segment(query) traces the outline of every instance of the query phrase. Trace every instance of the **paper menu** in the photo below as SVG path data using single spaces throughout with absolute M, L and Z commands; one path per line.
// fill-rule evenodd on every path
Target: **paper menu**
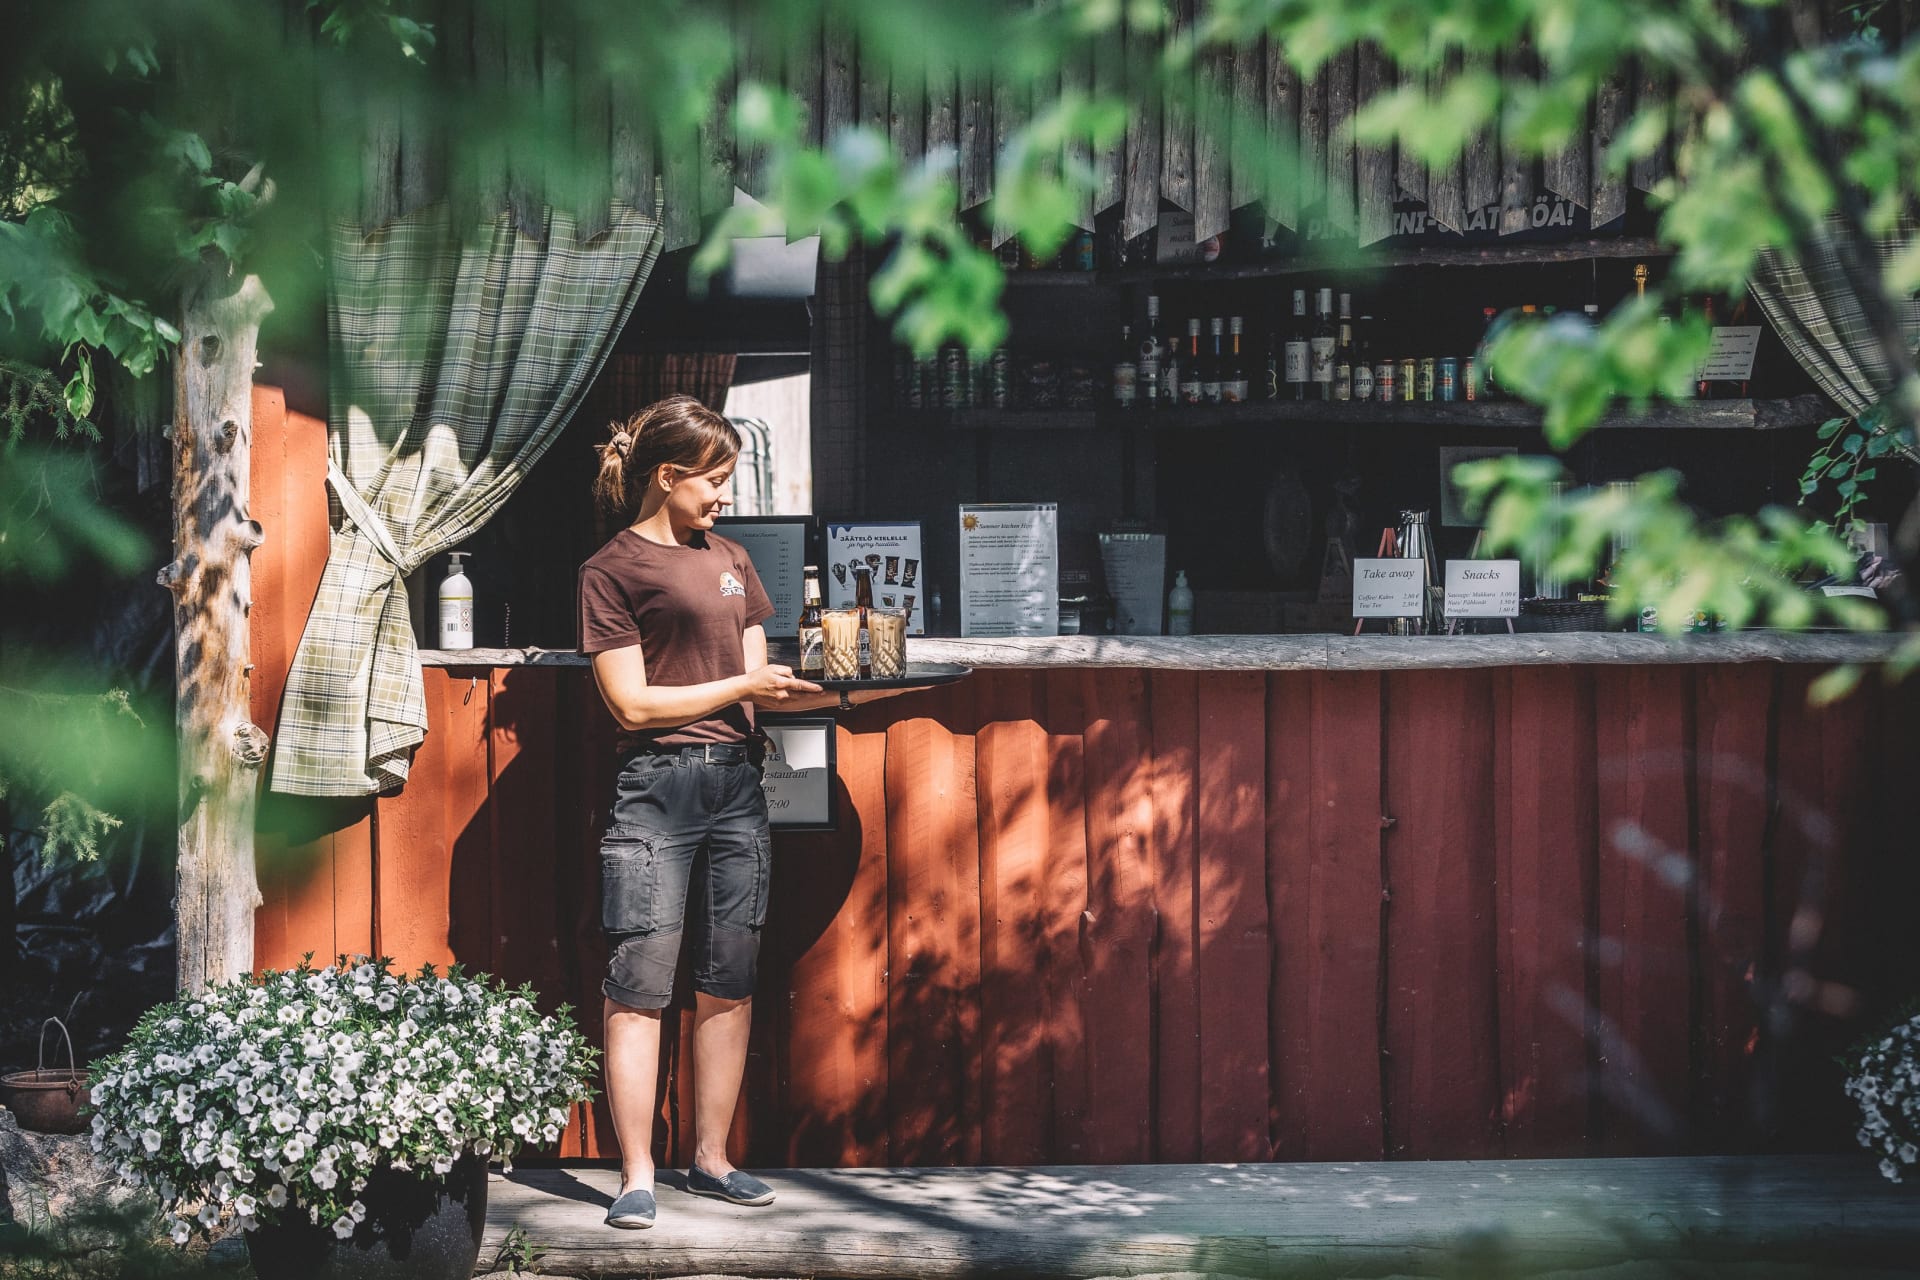
M 1024 504 L 963 504 L 959 510 L 961 636 L 975 637 L 1052 636 L 1059 633 L 1058 508 L 1056 503 Z

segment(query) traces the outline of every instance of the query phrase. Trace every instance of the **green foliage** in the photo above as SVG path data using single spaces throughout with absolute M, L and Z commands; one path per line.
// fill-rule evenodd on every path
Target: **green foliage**
M 93 394 L 91 363 L 83 358 L 72 378 L 63 386 L 51 371 L 11 360 L 0 359 L 0 388 L 4 388 L 4 402 L 0 404 L 0 421 L 5 427 L 5 445 L 16 445 L 24 439 L 31 424 L 38 419 L 52 424 L 55 439 L 63 441 L 76 436 L 98 444 L 101 433 L 87 418 Z
M 1828 525 L 1843 537 L 1860 524 L 1857 513 L 1868 495 L 1868 485 L 1878 476 L 1878 462 L 1913 446 L 1912 432 L 1890 428 L 1883 411 L 1875 408 L 1857 419 L 1836 418 L 1823 424 L 1818 433 L 1820 444 L 1798 482 L 1803 503 L 1830 489 L 1836 505 Z
M 1851 579 L 1853 551 L 1829 530 L 1782 508 L 1770 507 L 1757 514 L 1704 522 L 1679 500 L 1680 477 L 1669 471 L 1642 476 L 1632 489 L 1616 487 L 1562 492 L 1566 471 L 1553 459 L 1510 457 L 1463 464 L 1454 474 L 1472 509 L 1486 513 L 1485 547 L 1492 554 L 1515 554 L 1536 568 L 1566 580 L 1592 579 L 1606 570 L 1612 618 L 1622 622 L 1650 606 L 1657 610 L 1662 631 L 1684 633 L 1697 613 L 1715 616 L 1731 629 L 1762 624 L 1795 631 L 1823 621 L 1859 630 L 1878 630 L 1886 625 L 1877 608 L 1857 597 L 1829 597 L 1805 591 L 1802 580 L 1831 574 Z
M 511 1275 L 532 1273 L 542 1259 L 548 1252 L 547 1247 L 532 1240 L 523 1226 L 515 1225 L 510 1227 L 501 1243 L 489 1270 L 495 1272 L 505 1272 Z
M 39 1210 L 30 1213 L 25 1219 L 0 1226 L 0 1280 L 186 1280 L 189 1276 L 202 1280 L 211 1273 L 205 1254 L 184 1254 L 160 1238 L 158 1216 L 151 1202 L 138 1200 L 119 1208 L 98 1207 L 56 1218 Z

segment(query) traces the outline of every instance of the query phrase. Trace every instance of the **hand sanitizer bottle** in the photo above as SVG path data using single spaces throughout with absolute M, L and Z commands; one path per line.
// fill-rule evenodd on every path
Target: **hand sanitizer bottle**
M 473 648 L 473 586 L 463 572 L 463 562 L 468 553 L 451 553 L 449 571 L 439 587 L 439 630 L 437 647 L 444 650 Z
M 1194 602 L 1193 592 L 1189 587 L 1185 571 L 1181 570 L 1177 572 L 1175 585 L 1168 595 L 1168 635 L 1183 636 L 1192 634 Z

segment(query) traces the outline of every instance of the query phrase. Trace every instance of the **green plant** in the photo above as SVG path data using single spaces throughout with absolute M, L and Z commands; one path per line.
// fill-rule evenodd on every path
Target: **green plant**
M 171 1240 L 180 1245 L 231 1215 L 243 1231 L 297 1212 L 347 1238 L 368 1211 L 358 1197 L 376 1168 L 445 1173 L 464 1155 L 497 1156 L 507 1163 L 523 1143 L 557 1141 L 571 1105 L 587 1099 L 597 1054 L 574 1026 L 569 1007 L 541 1017 L 530 986 L 515 990 L 455 966 L 442 975 L 429 964 L 410 979 L 391 972 L 391 961 L 360 959 L 314 970 L 309 959 L 295 969 L 245 977 L 155 1008 L 142 1017 L 124 1050 L 94 1065 L 92 1146 L 128 1183 L 150 1188 L 160 1197 Z
M 1890 428 L 1883 412 L 1876 408 L 1855 419 L 1837 418 L 1822 424 L 1818 434 L 1820 444 L 1798 482 L 1803 500 L 1811 499 L 1830 485 L 1835 498 L 1835 509 L 1827 524 L 1842 537 L 1853 531 L 1859 523 L 1858 512 L 1868 497 L 1868 485 L 1878 476 L 1878 463 L 1913 446 L 1912 434 Z
M 548 1251 L 546 1247 L 531 1240 L 523 1227 L 516 1225 L 509 1229 L 501 1244 L 490 1269 L 516 1275 L 531 1270 Z

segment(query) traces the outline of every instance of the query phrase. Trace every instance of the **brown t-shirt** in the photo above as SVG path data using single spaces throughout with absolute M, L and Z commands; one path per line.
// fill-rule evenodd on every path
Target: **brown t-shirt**
M 622 529 L 585 563 L 579 573 L 580 652 L 587 655 L 640 644 L 649 686 L 680 688 L 744 675 L 743 632 L 771 616 L 774 609 L 743 547 L 714 533 L 697 534 L 693 544 L 666 546 L 649 540 L 630 529 Z M 619 739 L 623 750 L 642 740 L 666 746 L 743 742 L 755 726 L 752 703 L 741 701 L 683 726 L 644 734 L 623 733 Z

